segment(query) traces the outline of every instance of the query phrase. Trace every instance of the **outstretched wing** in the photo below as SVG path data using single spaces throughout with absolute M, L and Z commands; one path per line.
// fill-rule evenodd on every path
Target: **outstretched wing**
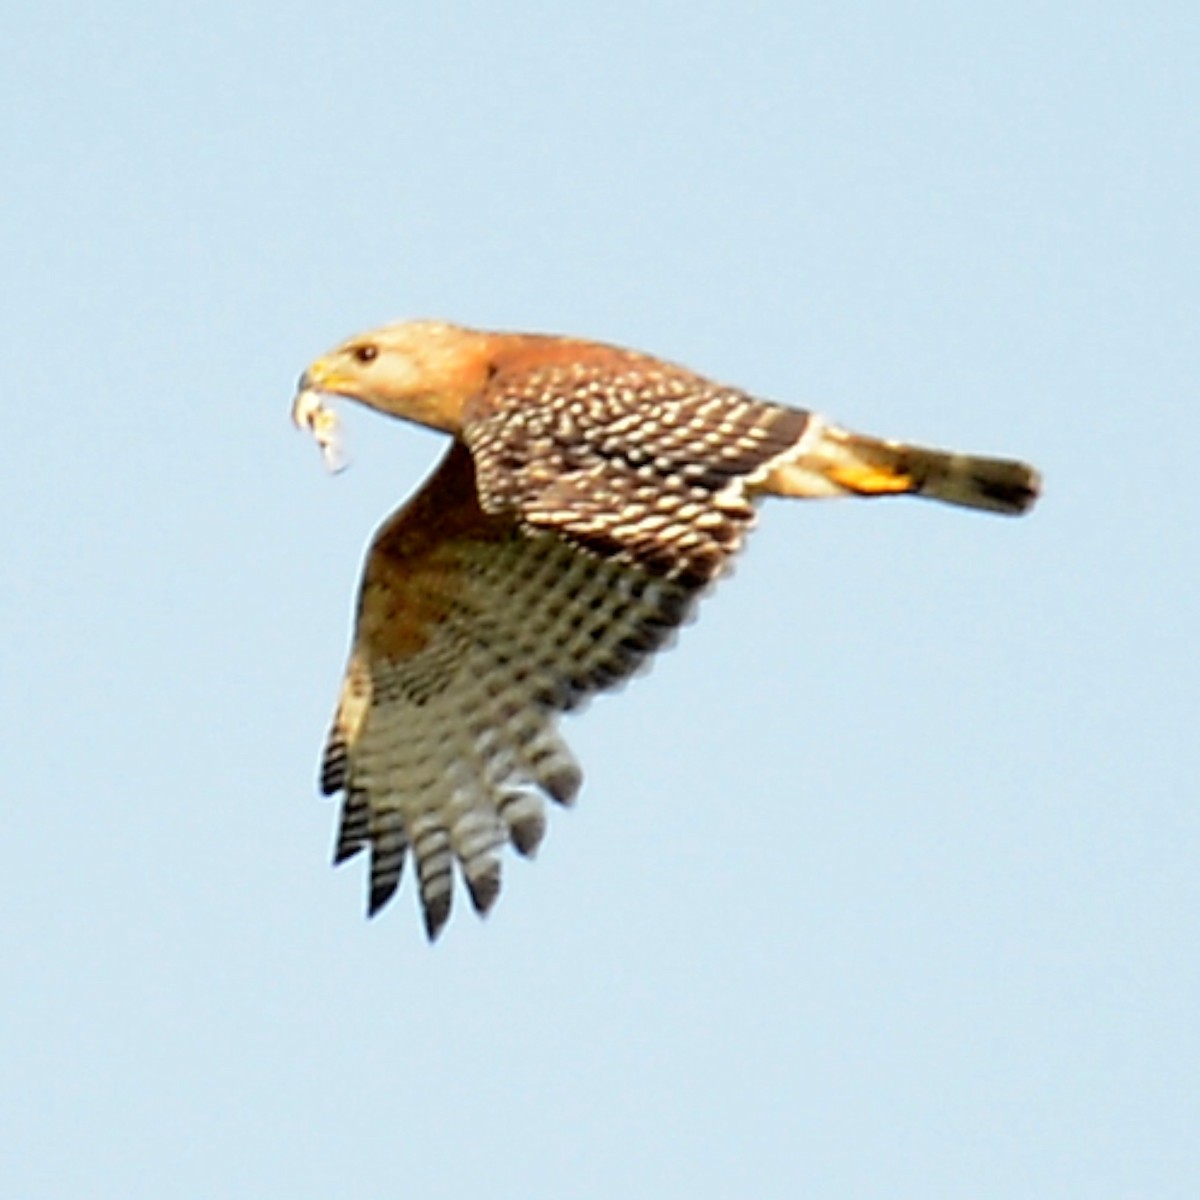
M 463 436 L 475 456 L 482 506 L 488 513 L 515 509 L 529 525 L 557 531 L 580 544 L 699 587 L 719 576 L 754 523 L 754 499 L 775 463 L 793 453 L 813 418 L 805 411 L 766 402 L 648 358 L 607 346 L 578 347 L 563 361 L 514 364 L 493 378 L 486 401 L 467 413 Z
M 322 766 L 323 792 L 345 792 L 335 862 L 370 847 L 370 913 L 375 913 L 393 896 L 411 849 L 428 936 L 436 937 L 450 915 L 456 862 L 475 908 L 485 913 L 499 894 L 501 846 L 508 840 L 525 856 L 535 851 L 544 831 L 543 795 L 565 804 L 572 800 L 581 782 L 579 768 L 556 732 L 556 715 L 631 675 L 689 613 L 698 588 L 578 545 L 552 530 L 540 531 L 506 514 L 486 514 L 479 505 L 472 454 L 457 441 L 421 492 L 378 530 L 367 555 L 352 653 Z

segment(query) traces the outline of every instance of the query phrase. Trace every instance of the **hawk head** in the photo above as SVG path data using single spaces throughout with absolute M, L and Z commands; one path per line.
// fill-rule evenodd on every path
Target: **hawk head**
M 461 432 L 462 412 L 468 398 L 483 388 L 489 373 L 490 336 L 440 321 L 418 320 L 389 325 L 348 339 L 312 363 L 300 378 L 292 418 L 321 437 L 317 423 L 323 410 L 316 397 L 323 394 L 343 396 L 379 411 L 454 434 Z

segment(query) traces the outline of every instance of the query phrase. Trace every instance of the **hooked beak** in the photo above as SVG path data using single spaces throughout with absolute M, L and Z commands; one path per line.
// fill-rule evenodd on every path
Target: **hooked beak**
M 337 389 L 334 374 L 325 359 L 318 359 L 307 368 L 298 380 L 295 403 L 293 407 L 293 419 L 299 426 L 302 417 L 316 402 L 316 396 L 322 393 L 326 394 L 335 393 Z M 307 393 L 313 398 L 302 407 L 301 401 Z

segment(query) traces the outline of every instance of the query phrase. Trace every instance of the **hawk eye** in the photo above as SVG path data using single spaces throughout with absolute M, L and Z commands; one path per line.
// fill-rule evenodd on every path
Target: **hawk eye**
M 359 363 L 366 364 L 371 362 L 378 356 L 378 347 L 372 343 L 364 343 L 354 347 L 352 352 L 353 356 Z

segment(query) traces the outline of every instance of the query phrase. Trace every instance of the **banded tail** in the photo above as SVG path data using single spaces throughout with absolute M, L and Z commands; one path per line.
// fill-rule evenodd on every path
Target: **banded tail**
M 815 415 L 793 450 L 779 457 L 764 481 L 763 490 L 771 494 L 796 497 L 823 497 L 850 494 L 866 496 L 912 494 L 955 505 L 1009 515 L 1020 515 L 1030 508 L 1040 492 L 1040 475 L 1032 467 L 1020 461 L 956 453 L 868 437 L 826 423 Z

